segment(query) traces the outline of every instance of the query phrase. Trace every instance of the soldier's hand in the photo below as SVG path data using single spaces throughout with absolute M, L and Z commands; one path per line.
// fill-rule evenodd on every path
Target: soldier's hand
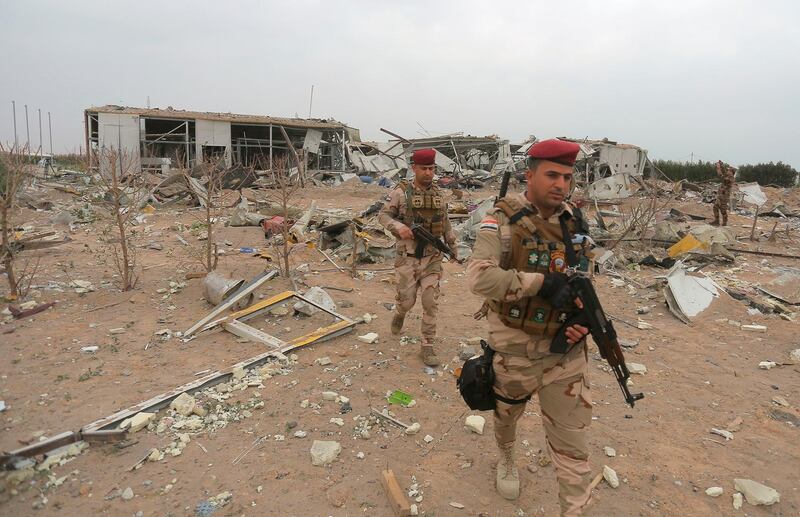
M 565 330 L 565 334 L 567 338 L 567 342 L 570 344 L 574 344 L 582 340 L 589 332 L 587 328 L 581 325 L 572 325 Z
M 545 273 L 542 286 L 537 294 L 549 302 L 555 308 L 566 308 L 573 300 L 573 295 L 568 283 L 568 277 L 563 273 L 553 272 L 555 273 Z
M 404 224 L 400 224 L 397 228 L 397 232 L 398 234 L 401 239 L 413 239 L 413 233 L 409 227 Z

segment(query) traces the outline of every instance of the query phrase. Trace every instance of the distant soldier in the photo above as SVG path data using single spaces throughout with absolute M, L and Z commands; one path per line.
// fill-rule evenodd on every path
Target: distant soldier
M 727 226 L 728 222 L 728 208 L 730 204 L 730 199 L 731 191 L 735 183 L 735 177 L 736 169 L 725 163 L 719 160 L 716 164 L 716 172 L 722 181 L 715 201 L 713 205 L 714 220 L 711 224 L 715 226 L 720 226 L 720 212 L 722 215 L 722 226 Z
M 382 225 L 397 237 L 395 269 L 397 285 L 396 311 L 391 323 L 391 333 L 397 336 L 401 332 L 406 314 L 414 305 L 420 288 L 423 313 L 421 327 L 422 338 L 421 353 L 424 364 L 436 367 L 440 362 L 434 350 L 437 317 L 443 254 L 431 245 L 425 245 L 420 258 L 415 257 L 418 243 L 414 238 L 411 228 L 415 223 L 421 225 L 436 237 L 442 238 L 455 251 L 455 237 L 448 219 L 447 208 L 442 191 L 433 184 L 435 149 L 422 149 L 414 152 L 412 158 L 413 181 L 401 181 L 391 193 L 389 201 L 380 212 L 379 220 Z

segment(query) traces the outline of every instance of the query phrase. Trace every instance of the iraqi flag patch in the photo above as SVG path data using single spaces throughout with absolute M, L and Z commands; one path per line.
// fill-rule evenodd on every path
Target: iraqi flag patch
M 488 217 L 483 219 L 480 223 L 479 230 L 485 230 L 498 231 L 498 221 L 493 218 Z

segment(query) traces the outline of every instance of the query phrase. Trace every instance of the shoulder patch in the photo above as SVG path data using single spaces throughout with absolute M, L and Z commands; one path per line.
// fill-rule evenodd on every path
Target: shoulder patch
M 491 216 L 488 216 L 482 219 L 480 223 L 479 230 L 483 230 L 496 231 L 498 230 L 498 223 L 497 219 Z

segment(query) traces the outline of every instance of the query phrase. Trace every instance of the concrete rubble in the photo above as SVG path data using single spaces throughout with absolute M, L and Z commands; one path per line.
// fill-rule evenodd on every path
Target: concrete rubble
M 339 442 L 333 441 L 315 440 L 312 445 L 310 452 L 312 460 L 312 465 L 319 466 L 324 466 L 329 464 L 336 460 L 342 450 L 342 448 Z
M 742 493 L 748 504 L 755 505 L 764 505 L 768 506 L 780 502 L 780 494 L 775 489 L 749 479 L 742 479 L 738 478 L 734 480 L 734 486 L 737 491 Z
M 276 356 L 255 367 L 232 367 L 243 341 L 179 340 L 180 312 L 202 297 L 200 276 L 187 276 L 178 252 L 206 237 L 203 225 L 178 221 L 186 209 L 198 209 L 208 200 L 207 182 L 195 172 L 176 174 L 167 163 L 146 162 L 147 198 L 136 221 L 143 238 L 136 249 L 154 259 L 145 267 L 168 267 L 170 272 L 156 282 L 147 277 L 145 297 L 161 311 L 143 331 L 126 313 L 144 303 L 140 292 L 125 300 L 110 282 L 87 274 L 59 259 L 65 273 L 35 283 L 36 298 L 14 302 L 15 309 L 31 310 L 50 297 L 76 304 L 93 336 L 76 335 L 73 342 L 55 342 L 43 331 L 48 347 L 63 349 L 89 373 L 55 382 L 76 381 L 88 394 L 103 382 L 121 384 L 127 390 L 140 373 L 110 354 L 121 351 L 128 358 L 139 335 L 147 335 L 146 359 L 162 372 L 179 374 L 161 358 L 177 349 L 194 359 L 207 353 L 205 346 L 230 346 L 230 360 L 203 363 L 181 377 L 232 369 L 223 383 L 185 391 L 157 410 L 135 412 L 121 422 L 131 455 L 145 460 L 133 468 L 159 472 L 186 469 L 186 461 L 210 465 L 211 440 L 235 440 L 234 455 L 254 444 L 249 461 L 278 457 L 267 479 L 300 479 L 283 461 L 297 452 L 300 460 L 335 470 L 368 469 L 384 451 L 401 447 L 408 462 L 402 480 L 416 515 L 449 508 L 478 514 L 486 505 L 478 498 L 467 499 L 463 492 L 448 494 L 442 484 L 417 481 L 412 468 L 428 453 L 455 454 L 455 471 L 477 468 L 487 462 L 455 443 L 460 439 L 484 440 L 485 417 L 450 415 L 443 408 L 453 401 L 453 376 L 460 363 L 481 352 L 478 328 L 448 329 L 441 344 L 451 359 L 437 369 L 407 368 L 419 344 L 417 307 L 402 338 L 389 336 L 395 238 L 377 224 L 376 216 L 389 188 L 409 175 L 409 154 L 424 145 L 437 148 L 436 180 L 444 189 L 461 257 L 470 256 L 482 219 L 493 206 L 502 172 L 512 171 L 512 190 L 523 190 L 525 152 L 536 139 L 515 143 L 496 137 L 472 137 L 461 134 L 365 143 L 346 136 L 334 170 L 293 166 L 289 176 L 329 190 L 344 185 L 368 200 L 359 206 L 331 207 L 325 193 L 292 200 L 287 219 L 273 198 L 277 191 L 273 172 L 236 170 L 220 197 L 219 227 L 241 232 L 215 236 L 219 249 L 243 278 L 249 268 L 273 268 L 287 228 L 293 268 L 285 282 L 325 309 L 352 308 L 361 334 L 308 350 L 298 368 L 297 356 Z M 678 403 L 662 387 L 686 372 L 664 357 L 700 332 L 709 338 L 700 356 L 686 356 L 699 366 L 695 383 L 714 397 L 702 410 L 715 415 L 699 428 L 699 442 L 723 456 L 736 444 L 752 446 L 753 431 L 771 425 L 770 433 L 796 432 L 798 421 L 790 379 L 800 362 L 800 344 L 783 338 L 786 322 L 796 321 L 800 299 L 800 269 L 793 267 L 800 212 L 785 190 L 740 184 L 741 199 L 732 202 L 730 227 L 720 228 L 706 224 L 716 185 L 655 179 L 646 150 L 613 142 L 580 141 L 581 153 L 574 200 L 581 203 L 597 253 L 593 260 L 594 281 L 612 318 L 637 388 L 670 409 Z M 96 240 L 95 177 L 77 173 L 57 182 L 74 194 L 41 182 L 32 184 L 23 200 L 28 210 L 44 211 L 57 233 L 34 241 L 59 245 L 84 232 Z M 44 494 L 65 482 L 52 470 L 67 463 L 89 446 L 80 441 L 17 462 L 2 478 L 17 490 L 26 483 L 42 492 L 24 504 L 43 509 L 48 504 Z M 316 328 L 319 309 L 291 299 L 249 321 L 263 332 L 290 341 L 297 329 Z M 611 373 L 591 344 L 592 380 L 598 419 L 617 418 L 632 428 L 653 423 L 605 396 Z M 635 493 L 642 495 L 640 479 L 663 476 L 641 464 L 641 445 L 604 435 L 594 443 L 612 443 L 600 455 L 626 464 Z M 745 374 L 760 380 L 759 407 L 737 406 L 732 415 L 717 394 L 722 389 L 716 368 L 732 379 Z M 781 493 L 755 481 L 735 478 L 731 505 L 779 505 Z M 691 484 L 704 503 L 725 513 L 729 488 L 715 478 Z M 129 509 L 152 496 L 149 489 L 124 477 L 110 494 Z M 546 452 L 528 443 L 521 448 L 529 467 L 520 473 L 534 480 L 553 468 Z M 76 389 L 40 389 L 41 408 L 67 407 L 76 412 Z M 209 514 L 232 501 L 233 491 L 216 494 L 223 486 L 205 491 L 194 513 Z M 413 392 L 414 405 L 370 409 L 386 389 Z M 5 394 L 0 409 L 10 426 L 18 424 L 23 401 Z M 461 307 L 460 295 L 443 282 L 444 300 L 469 318 L 474 308 Z M 0 331 L 25 332 L 8 308 L 2 312 Z M 612 489 L 630 482 L 606 464 L 601 476 Z M 374 502 L 349 500 L 336 508 L 386 511 Z M 291 134 L 298 151 L 315 143 L 314 133 Z M 649 504 L 655 514 L 675 511 L 671 502 L 653 497 Z M 463 281 L 464 270 L 446 263 L 446 282 Z M 377 308 L 359 303 L 368 291 L 382 289 Z M 21 368 L 31 368 L 31 352 L 19 350 Z M 248 507 L 237 488 L 234 514 Z M 259 302 L 281 292 L 269 287 L 257 294 Z M 20 227 L 20 237 L 52 228 Z M 159 486 L 159 494 L 176 493 L 175 482 Z M 155 217 L 169 220 L 169 227 L 153 227 Z M 257 301 L 254 296 L 235 306 L 238 310 Z M 625 153 L 624 163 L 612 160 L 614 153 Z M 437 498 L 422 495 L 433 484 Z M 336 143 L 325 138 L 315 140 L 323 147 Z M 71 197 L 71 202 L 52 195 L 56 191 Z M 53 359 L 36 351 L 35 361 Z M 329 484 L 342 484 L 338 472 Z M 34 401 L 25 412 L 39 410 Z M 782 487 L 787 500 L 792 488 Z M 526 411 L 541 413 L 531 404 Z

